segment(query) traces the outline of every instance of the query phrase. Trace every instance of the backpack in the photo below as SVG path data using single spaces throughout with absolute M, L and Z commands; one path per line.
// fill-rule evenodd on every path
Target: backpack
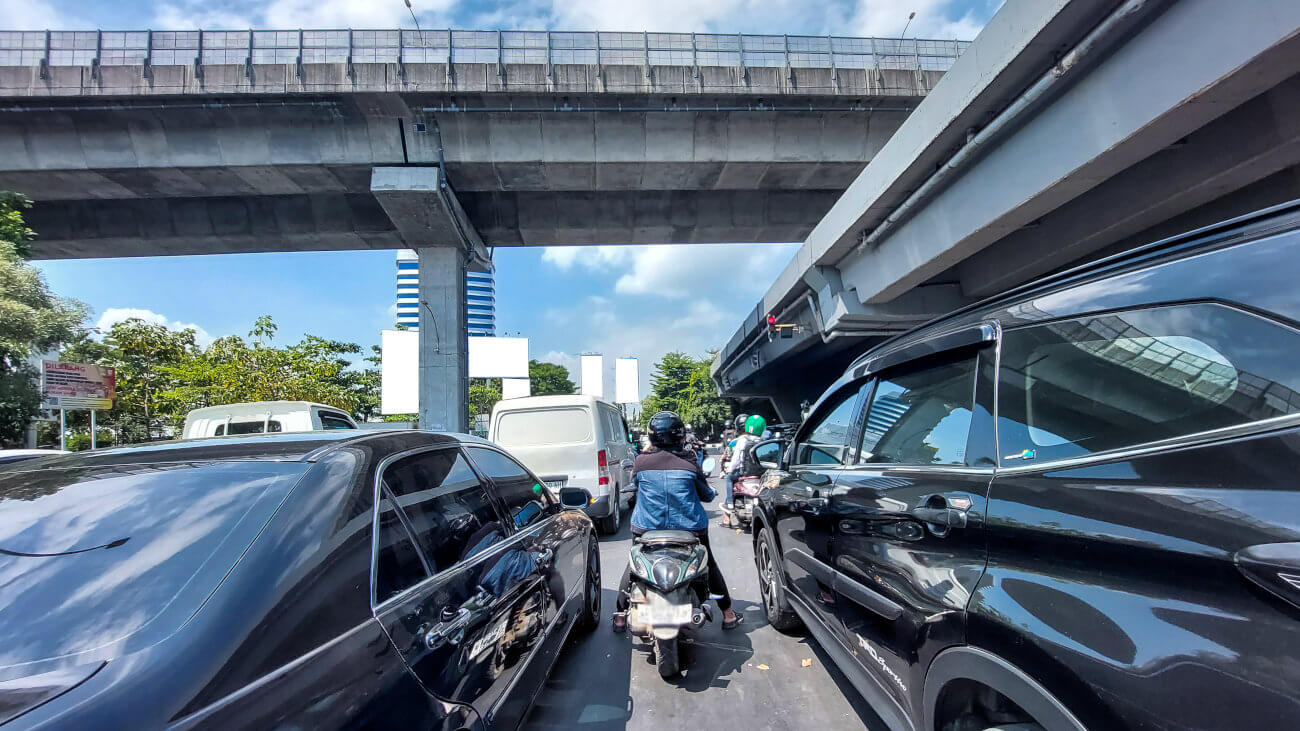
M 751 477 L 762 476 L 764 469 L 758 462 L 754 454 L 754 448 L 758 444 L 758 440 L 752 440 L 747 443 L 741 454 L 741 477 Z

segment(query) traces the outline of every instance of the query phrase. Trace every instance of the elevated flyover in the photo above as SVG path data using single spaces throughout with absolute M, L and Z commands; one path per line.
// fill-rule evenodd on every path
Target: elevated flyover
M 963 305 L 1082 262 L 1268 205 L 1300 197 L 1300 4 L 1290 0 L 1178 0 L 1013 0 L 1007 3 L 808 235 L 804 245 L 719 353 L 712 371 L 724 394 L 772 400 L 783 419 L 798 419 L 800 402 L 816 397 L 852 358 L 874 343 Z M 768 314 L 798 329 L 789 339 L 767 337 L 764 320 Z
M 249 30 L 245 31 L 0 32 L 0 188 L 24 192 L 36 201 L 29 223 L 41 235 L 33 247 L 36 258 L 111 257 L 274 251 L 414 248 L 420 256 L 420 422 L 425 428 L 467 430 L 464 269 L 483 265 L 491 246 L 801 241 L 969 44 L 955 41 L 710 34 L 413 30 Z
M 968 44 L 955 41 L 709 34 L 411 30 L 0 32 L 0 188 L 25 192 L 37 202 L 31 221 L 41 235 L 35 256 L 49 258 L 424 246 L 371 185 L 375 167 L 433 167 L 456 203 L 441 202 L 446 225 L 471 230 L 488 246 L 702 242 L 784 242 L 802 240 Z

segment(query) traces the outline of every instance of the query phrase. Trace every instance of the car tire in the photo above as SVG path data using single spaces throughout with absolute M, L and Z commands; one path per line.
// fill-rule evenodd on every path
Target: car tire
M 617 487 L 611 491 L 611 496 L 613 500 L 613 508 L 610 515 L 600 518 L 598 526 L 602 534 L 610 536 L 616 535 L 619 531 L 621 524 L 621 501 L 618 497 Z
M 590 633 L 598 626 L 600 619 L 602 586 L 601 585 L 601 567 L 599 545 L 593 535 L 589 540 L 583 599 L 583 607 L 577 621 L 576 626 L 580 633 Z
M 790 606 L 785 594 L 783 571 L 780 564 L 776 559 L 778 555 L 774 540 L 769 529 L 765 527 L 759 530 L 755 554 L 760 591 L 765 612 L 769 624 L 778 631 L 789 632 L 802 627 L 802 621 Z

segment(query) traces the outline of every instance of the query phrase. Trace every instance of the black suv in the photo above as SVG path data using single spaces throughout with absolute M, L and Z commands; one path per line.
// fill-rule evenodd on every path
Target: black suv
M 825 394 L 789 444 L 758 446 L 770 469 L 755 517 L 755 552 L 768 619 L 780 630 L 803 622 L 892 728 L 955 731 L 1016 725 L 1016 729 L 1294 729 L 1300 714 L 1300 232 L 1300 202 L 1194 232 L 1068 272 L 952 314 L 867 351 Z

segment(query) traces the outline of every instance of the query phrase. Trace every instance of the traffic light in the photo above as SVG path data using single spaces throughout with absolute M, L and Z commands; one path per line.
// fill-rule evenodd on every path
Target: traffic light
M 776 336 L 778 329 L 776 323 L 776 319 L 773 314 L 769 314 L 766 319 L 767 333 L 770 341 Z

